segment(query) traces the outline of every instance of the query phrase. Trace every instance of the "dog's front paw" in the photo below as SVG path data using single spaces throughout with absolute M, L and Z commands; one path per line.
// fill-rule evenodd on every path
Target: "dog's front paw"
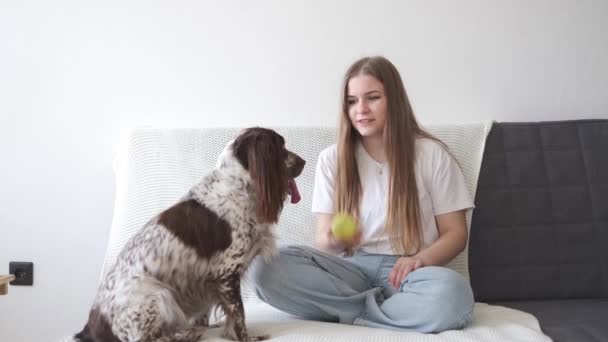
M 225 322 L 224 321 L 220 321 L 220 322 L 210 324 L 207 326 L 211 329 L 218 328 L 224 326 Z
M 266 334 L 259 334 L 261 335 L 255 334 L 246 334 L 245 336 L 241 336 L 241 338 L 236 337 L 231 334 L 224 332 L 223 337 L 234 341 L 244 341 L 242 342 L 249 341 L 262 341 L 270 339 L 270 335 Z
M 264 335 L 250 335 L 248 340 L 246 341 L 262 341 L 270 339 L 270 335 L 266 334 L 262 334 Z

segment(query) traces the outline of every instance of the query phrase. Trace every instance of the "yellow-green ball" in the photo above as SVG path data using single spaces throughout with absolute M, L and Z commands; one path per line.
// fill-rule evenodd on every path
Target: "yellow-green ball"
M 339 213 L 334 215 L 331 226 L 332 232 L 335 239 L 339 240 L 343 240 L 347 241 L 352 239 L 356 234 L 358 230 L 355 218 L 348 214 L 343 213 Z

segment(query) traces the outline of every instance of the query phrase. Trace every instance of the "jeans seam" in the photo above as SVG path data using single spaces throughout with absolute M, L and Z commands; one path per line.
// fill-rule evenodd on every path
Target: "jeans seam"
M 342 296 L 346 296 L 346 295 L 340 288 L 336 283 L 333 275 L 329 278 L 337 292 Z
M 318 265 L 322 269 L 331 274 L 334 274 L 328 271 L 324 264 L 326 263 L 330 263 L 342 269 L 352 273 L 362 280 L 367 282 L 369 280 L 363 275 L 358 273 L 362 273 L 353 263 L 348 261 L 341 257 L 337 257 L 353 266 L 357 272 L 353 272 L 352 270 L 340 263 L 333 260 L 330 257 L 326 258 L 322 254 L 328 254 L 310 247 L 306 246 L 297 245 L 295 246 L 289 246 L 287 247 L 296 250 L 300 253 L 300 256 L 305 258 Z M 309 251 L 308 249 L 312 249 L 314 251 Z M 317 253 L 314 252 L 321 252 Z
M 343 260 L 348 263 L 356 269 L 358 273 L 355 273 L 358 277 L 366 283 L 368 289 L 372 287 L 373 287 L 370 280 L 360 268 L 358 264 L 347 259 L 348 258 L 342 257 L 342 261 Z M 346 269 L 343 265 L 338 265 L 341 267 L 345 269 Z
M 373 280 L 373 284 L 370 284 L 370 286 L 377 287 L 374 285 L 378 284 L 379 280 L 379 276 L 385 264 L 385 263 L 387 256 L 383 256 L 382 259 L 382 260 L 379 264 L 376 274 Z
M 353 319 L 352 325 L 357 325 L 356 323 L 361 321 L 362 320 L 368 321 L 366 320 L 368 320 L 367 315 L 368 317 L 368 309 L 367 302 L 367 298 L 366 298 L 362 309 L 358 316 Z M 377 295 L 377 292 L 372 294 L 375 296 Z M 374 288 L 370 286 L 370 289 L 376 289 Z M 379 292 L 382 290 L 374 290 Z
M 327 267 L 326 263 L 331 263 L 335 266 L 339 267 L 355 275 L 359 278 L 367 283 L 369 288 L 369 281 L 366 277 L 362 276 L 356 272 L 353 272 L 342 264 L 335 261 L 330 258 L 324 258 L 321 256 L 319 256 L 320 259 L 315 258 L 318 257 L 311 252 L 310 260 L 317 265 L 326 272 L 330 274 L 329 278 L 332 284 L 338 293 L 342 296 L 347 296 L 340 288 L 333 277 L 337 277 L 333 272 L 330 272 L 328 267 Z M 361 272 L 355 265 L 347 260 L 342 260 L 352 265 L 359 272 Z

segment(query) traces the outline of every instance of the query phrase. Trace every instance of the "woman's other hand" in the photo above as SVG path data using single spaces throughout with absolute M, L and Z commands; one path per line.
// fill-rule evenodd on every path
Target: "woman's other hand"
M 412 257 L 400 257 L 396 262 L 391 271 L 389 275 L 389 282 L 394 288 L 399 288 L 404 278 L 411 272 L 423 266 L 422 261 L 419 259 Z

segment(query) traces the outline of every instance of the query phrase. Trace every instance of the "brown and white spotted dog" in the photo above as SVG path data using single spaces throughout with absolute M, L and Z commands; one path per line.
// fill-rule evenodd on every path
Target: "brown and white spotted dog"
M 272 227 L 277 221 L 288 193 L 293 204 L 301 199 L 294 180 L 302 171 L 306 161 L 286 149 L 283 137 L 272 130 L 261 128 L 250 128 L 245 130 L 225 148 L 218 160 L 217 168 L 208 174 L 177 203 L 152 219 L 126 243 L 115 264 L 102 281 L 84 329 L 73 338 L 77 341 L 112 342 L 120 341 L 157 342 L 174 341 L 194 342 L 202 338 L 208 326 L 210 311 L 218 305 L 226 315 L 224 337 L 240 341 L 255 341 L 265 339 L 269 336 L 253 336 L 248 334 L 245 324 L 244 310 L 240 292 L 241 278 L 254 257 L 260 253 L 266 258 L 272 257 L 276 250 Z

